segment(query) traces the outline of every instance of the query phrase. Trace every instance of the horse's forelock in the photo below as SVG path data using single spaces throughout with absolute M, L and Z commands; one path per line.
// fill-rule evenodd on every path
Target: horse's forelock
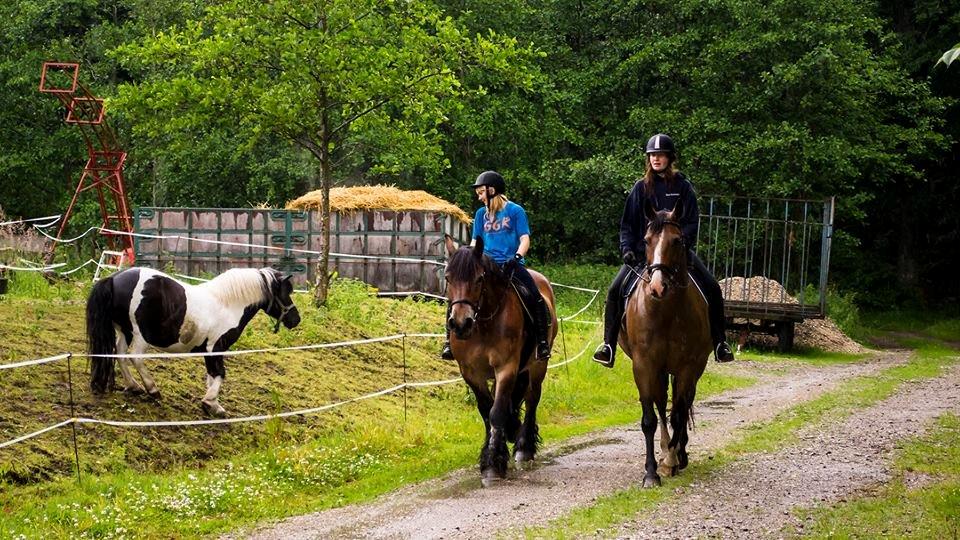
M 472 248 L 465 246 L 458 249 L 452 256 L 447 265 L 447 272 L 451 281 L 471 281 L 475 279 L 482 270 L 482 264 L 477 262 Z
M 656 234 L 662 233 L 664 228 L 666 224 L 669 220 L 668 219 L 670 212 L 666 211 L 658 211 L 653 219 L 648 221 L 648 227 L 650 231 Z

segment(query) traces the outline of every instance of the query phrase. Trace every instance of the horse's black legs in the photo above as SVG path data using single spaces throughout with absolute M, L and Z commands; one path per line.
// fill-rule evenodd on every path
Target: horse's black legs
M 493 399 L 485 383 L 477 384 L 467 381 L 469 386 L 474 393 L 477 403 L 477 408 L 483 420 L 485 428 L 485 437 L 481 448 L 479 460 L 481 469 L 481 473 L 489 467 L 488 464 L 491 460 L 489 447 L 489 443 L 491 431 L 490 415 L 493 404 Z
M 515 463 L 519 466 L 534 459 L 538 448 L 539 440 L 538 426 L 536 419 L 537 408 L 541 397 L 542 384 L 545 368 L 537 365 L 537 373 L 529 373 L 529 382 L 524 381 L 525 399 L 526 408 L 523 422 L 514 449 Z M 519 380 L 517 386 L 520 387 Z
M 678 468 L 683 469 L 688 465 L 688 458 L 686 447 L 688 440 L 688 424 L 695 395 L 695 385 L 683 384 L 682 381 L 674 384 L 674 397 L 670 420 L 673 436 L 670 442 L 670 448 L 676 451 Z
M 645 469 L 645 474 L 643 482 L 643 488 L 656 487 L 661 485 L 660 477 L 657 472 L 657 463 L 654 451 L 654 438 L 657 428 L 657 417 L 654 408 L 654 404 L 652 399 L 645 399 L 641 401 L 642 411 L 641 427 L 644 435 L 646 448 Z
M 207 391 L 201 402 L 201 405 L 204 411 L 211 416 L 222 417 L 226 416 L 226 410 L 218 403 L 218 398 L 220 387 L 225 377 L 225 365 L 222 356 L 204 356 L 207 373 L 206 379 Z
M 504 368 L 496 374 L 495 394 L 494 401 L 490 416 L 491 429 L 488 444 L 488 463 L 481 463 L 482 480 L 487 484 L 496 478 L 505 478 L 507 474 L 508 455 L 506 431 L 510 423 L 510 417 L 516 414 L 512 409 L 512 395 L 516 377 L 516 372 L 508 368 Z

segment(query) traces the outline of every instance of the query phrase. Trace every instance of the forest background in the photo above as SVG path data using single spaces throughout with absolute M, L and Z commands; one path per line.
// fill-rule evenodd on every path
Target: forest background
M 80 80 L 107 103 L 108 118 L 129 154 L 125 174 L 134 206 L 278 207 L 309 190 L 332 186 L 382 183 L 429 191 L 469 209 L 476 207 L 469 186 L 480 171 L 495 168 L 506 176 L 510 196 L 526 207 L 535 236 L 534 259 L 615 263 L 618 258 L 616 233 L 625 195 L 643 171 L 642 145 L 652 133 L 668 132 L 679 145 L 679 164 L 701 194 L 812 198 L 838 196 L 831 271 L 833 286 L 867 308 L 956 307 L 960 292 L 960 273 L 951 268 L 960 230 L 957 158 L 960 141 L 960 66 L 935 65 L 938 58 L 960 40 L 960 1 L 762 0 L 663 1 L 529 0 L 424 1 L 318 0 L 16 0 L 0 5 L 0 202 L 8 216 L 38 217 L 63 212 L 87 155 L 78 129 L 65 124 L 60 102 L 38 91 L 41 64 L 48 60 L 81 62 Z M 94 198 L 87 198 L 73 221 L 81 230 L 100 221 Z

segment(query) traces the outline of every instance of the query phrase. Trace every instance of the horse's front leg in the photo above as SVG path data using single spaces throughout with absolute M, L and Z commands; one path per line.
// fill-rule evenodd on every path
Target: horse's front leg
M 509 427 L 511 414 L 515 414 L 512 409 L 512 395 L 517 373 L 517 365 L 502 366 L 496 373 L 495 378 L 494 404 L 491 410 L 490 421 L 491 426 L 488 444 L 488 458 L 487 463 L 481 464 L 482 474 L 482 481 L 485 486 L 491 485 L 495 480 L 505 478 L 507 474 L 507 467 L 509 458 L 506 441 L 507 437 L 506 431 Z
M 657 463 L 654 451 L 654 438 L 658 425 L 656 413 L 655 414 L 653 399 L 641 399 L 642 413 L 641 427 L 644 435 L 646 451 L 645 464 L 645 475 L 643 481 L 643 488 L 658 487 L 661 485 L 660 477 L 657 472 Z
M 201 401 L 201 405 L 204 411 L 209 415 L 222 418 L 226 416 L 226 410 L 218 403 L 218 397 L 221 385 L 225 377 L 225 365 L 222 356 L 205 356 L 205 363 L 207 372 L 206 379 L 207 392 Z

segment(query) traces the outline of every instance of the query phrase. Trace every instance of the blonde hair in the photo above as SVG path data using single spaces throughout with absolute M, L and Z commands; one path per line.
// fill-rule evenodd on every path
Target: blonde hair
M 488 210 L 486 219 L 491 221 L 495 219 L 496 214 L 502 210 L 508 201 L 507 197 L 503 194 L 497 194 L 489 202 L 487 206 Z

